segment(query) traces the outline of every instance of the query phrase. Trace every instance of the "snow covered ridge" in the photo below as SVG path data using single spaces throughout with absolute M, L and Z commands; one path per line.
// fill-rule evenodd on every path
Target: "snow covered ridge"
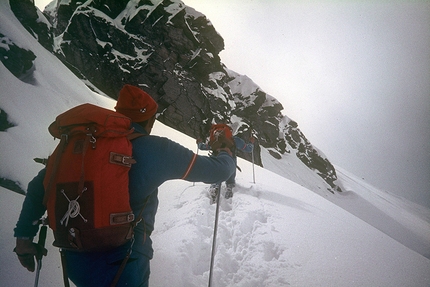
M 195 138 L 205 138 L 211 123 L 226 120 L 234 125 L 239 136 L 247 140 L 253 133 L 258 139 L 259 145 L 269 150 L 272 157 L 280 159 L 288 153 L 298 157 L 303 163 L 327 182 L 326 190 L 331 192 L 340 191 L 335 169 L 327 158 L 310 143 L 298 127 L 297 123 L 282 114 L 283 106 L 273 97 L 262 90 L 249 78 L 228 69 L 221 61 L 218 53 L 224 49 L 224 41 L 207 18 L 179 0 L 125 1 L 88 1 L 69 0 L 65 1 L 53 1 L 46 9 L 43 15 L 27 5 L 16 5 L 15 13 L 22 22 L 33 35 L 92 89 L 114 98 L 124 83 L 130 83 L 140 86 L 154 97 L 159 104 L 158 120 Z M 263 164 L 258 148 L 254 154 L 254 162 L 259 165 Z M 251 160 L 249 154 L 239 154 L 240 157 Z M 280 174 L 286 173 L 282 170 L 273 169 Z M 32 17 L 19 17 L 19 15 L 32 15 Z M 37 33 L 50 34 L 42 37 Z

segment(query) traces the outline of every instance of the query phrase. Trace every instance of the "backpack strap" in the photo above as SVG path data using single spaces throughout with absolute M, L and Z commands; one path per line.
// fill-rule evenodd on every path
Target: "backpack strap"
M 93 148 L 95 148 L 96 143 L 96 139 L 93 135 L 93 129 L 87 133 L 87 134 L 83 144 L 82 154 L 81 173 L 79 181 L 78 190 L 78 195 L 81 196 L 84 191 L 85 171 L 85 156 L 87 152 L 88 148 L 91 142 L 93 144 Z
M 131 133 L 132 134 L 127 135 L 127 138 L 131 141 L 142 136 L 146 136 L 147 135 L 142 133 L 136 132 L 135 131 Z
M 68 139 L 68 134 L 62 134 L 58 148 L 58 153 L 57 153 L 53 167 L 53 172 L 52 172 L 48 182 L 47 188 L 46 188 L 43 200 L 43 203 L 46 207 L 48 200 L 48 198 L 52 188 L 52 185 L 56 177 L 58 171 L 59 163 L 60 165 L 62 155 Z
M 130 246 L 124 259 L 123 259 L 121 264 L 110 286 L 111 287 L 115 287 L 118 282 L 123 271 L 131 255 L 134 242 L 134 238 L 133 236 L 132 242 Z M 141 209 L 137 217 L 132 223 L 130 228 L 130 232 L 133 232 L 134 228 L 143 220 L 143 212 L 148 202 L 151 195 L 149 195 L 146 199 L 144 205 Z M 146 230 L 144 233 L 144 243 L 146 240 Z
M 65 251 L 61 249 L 60 250 L 61 261 L 63 273 L 63 278 L 64 286 L 66 287 L 70 287 L 70 283 L 68 277 L 67 267 Z
M 138 215 L 135 219 L 131 224 L 129 233 L 131 237 L 132 235 L 133 237 L 132 242 L 130 246 L 124 259 L 123 259 L 121 264 L 110 286 L 111 287 L 115 287 L 118 282 L 123 271 L 131 255 L 134 242 L 134 238 L 133 231 L 134 229 L 139 223 L 143 218 L 143 212 L 149 200 L 150 196 L 148 196 L 145 201 L 145 202 Z M 126 137 L 131 141 L 142 136 L 143 136 L 147 135 L 137 132 L 133 132 Z M 144 232 L 145 239 L 146 241 L 146 232 Z

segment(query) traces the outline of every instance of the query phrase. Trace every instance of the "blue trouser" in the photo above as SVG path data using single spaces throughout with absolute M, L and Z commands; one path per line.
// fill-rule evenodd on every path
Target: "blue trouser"
M 236 170 L 235 170 L 230 178 L 226 180 L 226 184 L 235 184 Z
M 68 277 L 78 287 L 96 287 L 110 286 L 128 250 L 128 246 L 122 246 L 111 251 L 105 252 L 94 252 L 88 253 L 69 251 L 65 251 Z M 125 286 L 130 287 L 147 287 L 150 273 L 149 258 L 136 252 L 133 252 L 126 265 L 116 286 L 121 287 Z
M 234 173 L 226 180 L 226 184 L 235 184 L 236 171 L 234 171 Z M 211 184 L 211 187 L 219 186 L 220 189 L 222 182 L 217 182 L 219 183 Z

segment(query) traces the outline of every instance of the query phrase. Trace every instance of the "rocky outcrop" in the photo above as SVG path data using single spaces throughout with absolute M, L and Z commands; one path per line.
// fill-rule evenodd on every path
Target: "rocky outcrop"
M 34 61 L 36 57 L 32 51 L 22 48 L 17 45 L 5 35 L 0 32 L 0 60 L 3 64 L 13 75 L 19 79 L 28 83 L 32 83 L 32 74 L 34 70 Z
M 0 132 L 3 132 L 10 128 L 14 126 L 15 125 L 10 122 L 9 122 L 7 113 L 4 110 L 0 109 Z
M 51 27 L 50 23 L 45 19 L 41 13 L 34 5 L 34 1 L 26 0 L 11 0 L 9 1 L 11 9 L 14 13 L 17 18 L 27 30 L 31 34 L 47 49 L 51 52 L 53 49 L 53 39 L 52 35 Z
M 49 7 L 44 13 L 51 25 L 48 30 L 54 32 L 55 44 L 47 37 L 44 46 L 52 46 L 55 54 L 78 76 L 86 80 L 112 98 L 116 98 L 119 90 L 126 83 L 139 86 L 153 96 L 159 104 L 158 120 L 195 138 L 206 137 L 211 123 L 222 121 L 230 122 L 235 133 L 246 140 L 251 136 L 257 137 L 258 148 L 254 152 L 254 163 L 262 165 L 259 147 L 270 149 L 271 156 L 277 158 L 286 153 L 295 153 L 300 160 L 317 173 L 335 190 L 336 171 L 326 157 L 313 147 L 300 131 L 295 123 L 282 114 L 283 107 L 277 100 L 260 89 L 251 79 L 230 70 L 220 61 L 219 54 L 224 48 L 223 39 L 205 16 L 178 0 L 99 0 L 87 1 L 69 0 Z M 250 160 L 250 154 L 238 154 Z
M 333 190 L 341 192 L 342 190 L 336 185 L 336 181 L 337 177 L 335 171 L 335 169 L 328 159 L 320 152 L 308 141 L 304 135 L 298 128 L 297 123 L 293 121 L 289 121 L 287 125 L 285 125 L 284 132 L 284 137 L 286 141 L 296 152 L 297 157 L 310 168 L 315 171 L 320 176 L 331 186 Z

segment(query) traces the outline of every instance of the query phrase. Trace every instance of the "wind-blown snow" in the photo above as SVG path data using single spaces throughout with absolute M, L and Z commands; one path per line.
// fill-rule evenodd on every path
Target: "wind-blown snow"
M 263 162 L 266 166 L 279 165 L 286 171 L 284 177 L 255 166 L 256 183 L 252 182 L 252 164 L 239 159 L 238 163 L 243 172 L 238 172 L 235 194 L 231 201 L 221 198 L 214 273 L 214 286 L 426 286 L 430 286 L 430 219 L 428 211 L 363 183 L 360 179 L 338 167 L 340 181 L 347 192 L 334 195 L 328 192 L 321 178 L 308 170 L 293 156 L 284 155 L 283 160 L 276 160 L 263 149 Z M 19 182 L 23 189 L 42 166 L 32 161 L 33 157 L 47 157 L 57 144 L 48 133 L 47 128 L 57 114 L 84 102 L 90 102 L 112 109 L 116 102 L 92 92 L 52 55 L 38 44 L 14 17 L 6 1 L 0 1 L 0 31 L 19 46 L 33 51 L 37 55 L 34 72 L 24 81 L 17 79 L 0 62 L 0 108 L 8 113 L 9 119 L 15 126 L 0 134 L 0 176 Z M 182 181 L 170 181 L 160 186 L 160 204 L 153 236 L 155 255 L 152 264 L 151 286 L 207 286 L 213 232 L 215 205 L 210 205 L 207 195 L 207 185 Z M 32 286 L 35 275 L 22 268 L 12 250 L 14 246 L 13 230 L 24 197 L 0 187 L 0 261 L 0 286 Z M 52 237 L 50 233 L 47 242 L 48 256 L 44 257 L 39 286 L 63 286 L 58 249 L 52 247 Z M 166 136 L 194 150 L 196 141 L 157 122 L 154 134 Z

